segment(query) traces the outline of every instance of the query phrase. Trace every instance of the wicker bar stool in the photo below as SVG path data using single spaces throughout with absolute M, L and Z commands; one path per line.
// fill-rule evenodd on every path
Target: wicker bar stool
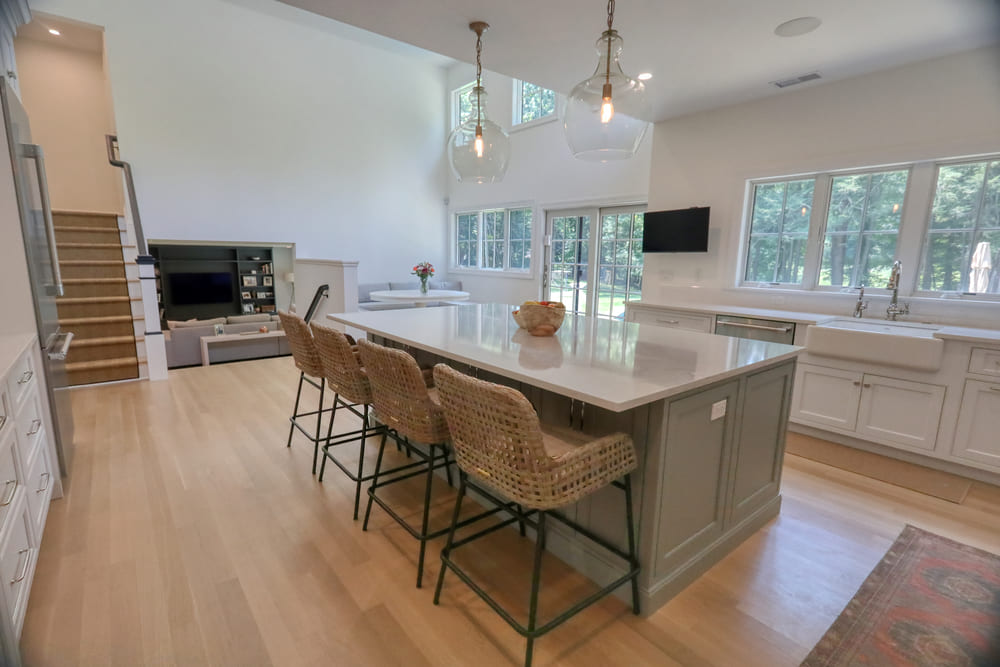
M 412 536 L 420 542 L 416 586 L 421 587 L 427 541 L 448 533 L 448 526 L 431 532 L 428 525 L 434 470 L 444 467 L 451 485 L 451 461 L 447 446 L 449 434 L 444 415 L 438 402 L 436 390 L 427 387 L 426 376 L 412 356 L 401 350 L 386 347 L 362 340 L 358 345 L 362 362 L 371 384 L 373 406 L 377 417 L 386 427 L 381 441 L 362 529 L 367 530 L 373 503 L 376 503 Z M 422 474 L 425 475 L 425 489 L 421 523 L 419 527 L 412 526 L 377 493 L 379 489 Z M 387 436 L 391 436 L 406 447 L 420 461 L 391 471 L 382 471 Z M 463 521 L 461 526 L 493 514 L 499 510 L 489 510 Z M 415 442 L 427 445 L 427 453 L 416 447 Z M 423 470 L 410 471 L 406 469 L 419 465 Z
M 320 443 L 325 439 L 322 432 L 322 421 L 324 412 L 332 412 L 333 408 L 324 408 L 326 381 L 324 371 L 314 339 L 306 322 L 299 316 L 283 311 L 277 311 L 292 353 L 295 365 L 301 371 L 293 413 L 289 419 L 290 425 L 287 446 L 291 446 L 292 439 L 296 428 L 314 444 L 312 472 L 315 475 Z M 299 413 L 301 396 L 304 382 L 319 390 L 319 399 L 316 410 Z M 315 432 L 311 432 L 301 420 L 312 417 L 316 417 Z
M 502 617 L 527 640 L 525 666 L 531 665 L 534 640 L 631 580 L 633 613 L 639 614 L 638 582 L 639 564 L 636 554 L 630 474 L 637 466 L 635 450 L 629 435 L 618 433 L 595 439 L 567 429 L 543 429 L 534 408 L 524 395 L 514 389 L 472 378 L 440 363 L 434 369 L 434 379 L 452 436 L 452 444 L 460 471 L 460 483 L 451 526 L 441 557 L 442 563 L 433 602 L 438 605 L 446 570 L 451 569 Z M 625 561 L 627 573 L 540 626 L 537 618 L 541 563 L 548 517 L 564 523 Z M 536 536 L 527 627 L 520 624 L 450 559 L 453 550 L 515 521 L 524 521 L 536 529 Z M 553 510 L 566 506 L 610 484 L 625 492 L 628 548 L 627 552 Z M 496 503 L 503 503 L 513 518 L 459 540 L 454 539 L 464 496 L 469 486 Z M 519 509 L 511 511 L 510 502 L 516 503 Z

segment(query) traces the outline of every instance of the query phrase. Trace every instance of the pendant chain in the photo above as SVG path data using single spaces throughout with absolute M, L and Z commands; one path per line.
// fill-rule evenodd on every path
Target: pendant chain
M 608 0 L 607 10 L 608 14 L 608 18 L 607 23 L 608 27 L 607 48 L 606 81 L 606 83 L 610 83 L 610 68 L 612 44 L 612 35 L 615 4 L 615 0 Z
M 477 95 L 477 127 L 481 125 L 481 97 L 480 93 L 481 89 L 481 80 L 482 68 L 481 63 L 482 39 L 482 33 L 477 31 L 476 58 L 477 62 L 476 97 Z M 609 1 L 613 3 L 614 0 Z

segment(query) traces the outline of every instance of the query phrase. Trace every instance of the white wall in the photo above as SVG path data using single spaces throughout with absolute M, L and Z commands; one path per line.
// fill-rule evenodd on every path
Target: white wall
M 649 210 L 711 205 L 710 253 L 703 255 L 647 255 L 643 299 L 663 303 L 685 296 L 681 288 L 700 285 L 700 299 L 713 290 L 734 287 L 741 249 L 740 236 L 746 181 L 754 178 L 977 154 L 1000 151 L 1000 49 L 994 48 L 969 52 L 801 90 L 792 90 L 766 99 L 664 121 L 655 126 L 650 174 Z M 843 310 L 847 295 L 787 294 L 780 297 L 783 307 L 815 310 L 819 307 Z M 728 293 L 726 302 L 776 300 L 742 290 Z
M 364 32 L 271 0 L 172 0 L 168 2 L 125 0 L 32 0 L 33 9 L 103 26 L 122 158 L 133 164 L 140 210 L 147 238 L 252 242 L 278 238 L 295 243 L 300 258 L 361 258 L 359 273 L 364 281 L 404 279 L 414 262 L 426 259 L 438 264 L 444 261 L 445 138 L 441 120 L 446 113 L 445 73 L 413 50 L 407 51 Z
M 123 210 L 121 170 L 108 164 L 105 136 L 116 131 L 101 53 L 69 48 L 30 39 L 18 38 L 15 43 L 22 100 L 31 121 L 33 140 L 45 148 L 49 191 L 53 207 L 58 210 L 98 212 L 121 214 Z
M 471 292 L 473 300 L 515 303 L 536 298 L 540 295 L 541 243 L 545 211 L 585 204 L 646 203 L 652 141 L 648 132 L 637 155 L 629 160 L 604 163 L 587 162 L 573 157 L 566 142 L 561 122 L 553 120 L 511 132 L 511 156 L 509 169 L 502 182 L 493 184 L 460 183 L 449 174 L 450 212 L 486 207 L 513 205 L 533 205 L 536 235 L 531 279 L 449 271 L 449 277 L 463 280 L 463 288 Z M 484 86 L 488 94 L 488 117 L 510 131 L 513 103 L 513 79 L 499 74 L 484 71 Z M 474 66 L 462 64 L 451 67 L 448 74 L 448 93 L 475 79 Z M 446 131 L 451 131 L 450 107 Z

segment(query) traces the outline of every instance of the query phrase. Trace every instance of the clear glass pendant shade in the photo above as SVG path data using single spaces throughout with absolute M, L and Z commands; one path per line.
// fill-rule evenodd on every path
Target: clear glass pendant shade
M 448 139 L 448 157 L 452 172 L 459 182 L 492 183 L 501 182 L 508 168 L 510 153 L 510 142 L 508 134 L 498 125 L 487 118 L 486 111 L 487 94 L 482 87 L 476 87 L 470 95 L 473 102 L 473 113 L 467 121 L 453 130 Z M 477 115 L 475 110 L 476 94 L 479 106 L 478 125 L 481 129 L 481 138 L 477 142 Z
M 598 65 L 593 75 L 576 86 L 567 98 L 562 118 L 567 141 L 572 152 L 577 158 L 600 161 L 630 158 L 635 154 L 648 127 L 649 107 L 644 83 L 623 73 L 620 61 L 623 41 L 615 30 L 604 31 L 596 46 L 599 56 Z

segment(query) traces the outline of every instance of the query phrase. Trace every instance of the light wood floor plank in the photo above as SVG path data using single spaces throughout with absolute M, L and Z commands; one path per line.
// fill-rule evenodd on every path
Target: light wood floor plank
M 417 544 L 376 507 L 367 533 L 351 517 L 354 487 L 332 464 L 322 485 L 310 472 L 312 445 L 297 434 L 290 449 L 284 447 L 298 374 L 289 357 L 173 371 L 168 381 L 119 384 L 73 390 L 77 451 L 66 497 L 52 504 L 22 637 L 26 665 L 436 665 L 518 665 L 523 659 L 524 641 L 453 575 L 447 578 L 440 607 L 431 604 L 443 539 L 429 543 L 424 590 L 414 588 Z M 785 461 L 782 514 L 650 618 L 636 618 L 617 598 L 603 601 L 536 642 L 536 665 L 795 666 L 810 651 L 906 523 L 1000 553 L 1000 489 L 976 483 L 961 506 L 807 460 L 789 456 Z M 463 557 L 491 591 L 510 604 L 526 604 L 531 545 L 509 529 L 466 548 Z M 591 584 L 556 559 L 545 558 L 542 616 L 554 614 L 572 597 L 591 589 Z M 418 515 L 423 490 L 416 484 L 385 489 L 410 516 Z M 442 482 L 435 487 L 432 524 L 448 521 L 454 492 Z M 341 412 L 337 431 L 357 429 L 357 419 Z M 352 466 L 357 461 L 356 446 L 345 446 L 337 454 Z M 365 466 L 374 466 L 378 441 L 369 442 Z M 317 393 L 306 387 L 304 399 L 314 406 Z M 390 447 L 391 459 L 404 460 Z

